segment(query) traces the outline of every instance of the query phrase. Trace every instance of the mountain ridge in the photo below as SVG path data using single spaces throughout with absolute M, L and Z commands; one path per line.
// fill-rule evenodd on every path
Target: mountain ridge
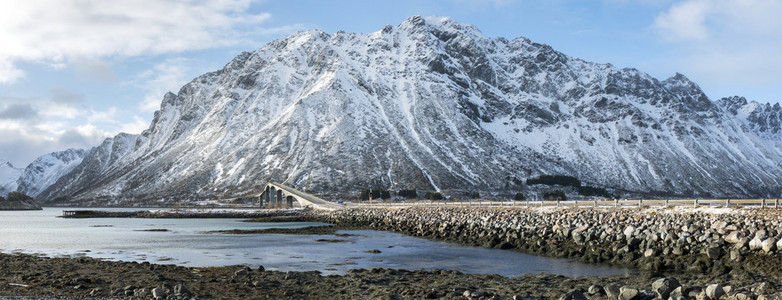
M 633 68 L 620 69 L 567 56 L 546 45 L 523 39 L 486 38 L 477 28 L 445 18 L 416 16 L 369 34 L 337 33 L 327 34 L 319 30 L 304 31 L 269 43 L 260 49 L 238 55 L 222 69 L 199 76 L 175 93 L 166 94 L 148 129 L 138 135 L 121 135 L 107 140 L 87 156 L 82 163 L 40 194 L 48 201 L 92 201 L 109 205 L 155 198 L 161 201 L 243 196 L 255 194 L 266 181 L 280 182 L 319 194 L 350 193 L 368 187 L 446 191 L 457 196 L 474 190 L 515 192 L 528 190 L 523 179 L 546 174 L 572 175 L 590 184 L 640 195 L 737 197 L 779 195 L 782 169 L 778 106 L 739 116 L 739 106 L 747 110 L 750 102 L 737 106 L 725 101 L 712 102 L 694 82 L 677 73 L 662 82 Z

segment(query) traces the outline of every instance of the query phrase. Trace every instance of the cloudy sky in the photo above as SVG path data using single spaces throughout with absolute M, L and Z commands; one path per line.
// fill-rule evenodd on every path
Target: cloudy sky
M 460 22 L 473 24 L 489 37 L 526 37 L 536 42 L 548 44 L 568 55 L 602 63 L 609 62 L 618 67 L 635 67 L 662 80 L 679 71 L 695 82 L 714 100 L 724 96 L 741 95 L 751 100 L 776 103 L 782 100 L 782 1 L 776 0 L 488 0 L 298 1 L 276 0 L 257 1 L 243 0 L 180 1 L 162 0 L 105 1 L 97 0 L 0 0 L 0 157 L 22 168 L 40 155 L 73 147 L 86 149 L 119 132 L 139 133 L 148 126 L 166 91 L 176 91 L 195 76 L 220 68 L 240 52 L 258 49 L 268 42 L 297 31 L 318 28 L 330 33 L 340 30 L 365 33 L 377 31 L 387 24 L 395 25 L 412 15 L 451 17 Z

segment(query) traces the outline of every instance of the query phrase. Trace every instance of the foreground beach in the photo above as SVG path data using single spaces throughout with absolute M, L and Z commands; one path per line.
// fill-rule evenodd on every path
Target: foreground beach
M 588 261 L 628 266 L 640 270 L 637 274 L 622 276 L 572 278 L 550 275 L 528 275 L 512 278 L 495 275 L 464 274 L 453 271 L 410 271 L 385 269 L 355 270 L 344 276 L 323 276 L 316 272 L 287 272 L 267 271 L 239 266 L 196 268 L 128 262 L 111 262 L 88 258 L 44 258 L 20 254 L 0 254 L 0 295 L 53 295 L 75 297 L 123 298 L 127 297 L 152 298 L 156 296 L 174 299 L 207 298 L 413 299 L 426 298 L 475 298 L 480 299 L 559 298 L 566 295 L 571 299 L 591 298 L 614 299 L 688 298 L 713 299 L 780 299 L 782 260 L 776 245 L 779 241 L 780 211 L 771 209 L 575 208 L 429 208 L 365 208 L 334 211 L 289 211 L 288 216 L 270 215 L 254 221 L 323 221 L 335 224 L 335 228 L 369 228 L 394 231 L 427 238 Z M 319 234 L 332 232 L 318 229 Z

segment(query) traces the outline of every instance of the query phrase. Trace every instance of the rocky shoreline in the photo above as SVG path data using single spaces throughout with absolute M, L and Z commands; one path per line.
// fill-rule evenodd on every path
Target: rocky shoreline
M 782 294 L 775 292 L 782 289 L 782 210 L 753 208 L 565 208 L 506 208 L 408 207 L 404 208 L 357 208 L 330 212 L 314 211 L 304 215 L 303 220 L 333 223 L 338 226 L 361 227 L 399 232 L 413 236 L 492 248 L 510 249 L 533 254 L 575 259 L 583 262 L 615 264 L 658 274 L 671 274 L 686 282 L 692 279 L 681 279 L 692 275 L 696 282 L 724 285 L 730 285 L 734 288 L 729 294 L 736 296 L 755 290 L 754 286 L 763 285 L 762 294 L 768 294 L 775 298 L 782 298 Z
M 324 276 L 317 272 L 280 272 L 236 266 L 209 268 L 196 268 L 129 262 L 112 262 L 86 258 L 45 258 L 19 254 L 0 254 L 0 295 L 55 295 L 69 297 L 127 298 L 200 299 L 208 298 L 361 299 L 413 299 L 436 298 L 461 299 L 669 299 L 782 299 L 782 255 L 776 245 L 780 238 L 781 210 L 765 209 L 582 208 L 465 208 L 417 207 L 413 208 L 366 208 L 335 211 L 297 211 L 260 217 L 254 221 L 315 221 L 335 224 L 334 228 L 304 229 L 327 234 L 339 228 L 368 228 L 394 231 L 421 237 L 487 247 L 508 249 L 541 255 L 570 258 L 588 262 L 616 264 L 638 269 L 639 273 L 633 275 L 573 278 L 553 275 L 528 275 L 512 278 L 495 275 L 464 274 L 456 271 L 413 271 L 386 269 L 354 270 L 343 276 Z

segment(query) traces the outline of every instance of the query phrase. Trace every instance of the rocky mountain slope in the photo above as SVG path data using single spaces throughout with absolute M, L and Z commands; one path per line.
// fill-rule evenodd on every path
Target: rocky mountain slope
M 13 191 L 17 190 L 17 180 L 24 170 L 16 168 L 9 162 L 4 160 L 5 159 L 0 159 L 0 196 L 4 196 Z
M 0 211 L 5 210 L 42 210 L 41 206 L 31 197 L 27 195 L 17 192 L 11 192 L 5 197 L 0 196 Z
M 68 149 L 64 151 L 50 153 L 38 158 L 26 167 L 17 181 L 18 186 L 17 191 L 21 192 L 30 196 L 35 197 L 44 189 L 55 183 L 59 178 L 68 173 L 81 163 L 82 159 L 90 153 L 82 149 Z
M 782 135 L 779 131 L 779 106 L 767 106 L 733 97 L 712 102 L 697 85 L 680 73 L 661 81 L 639 71 L 584 61 L 523 38 L 486 38 L 477 28 L 445 18 L 411 17 L 400 24 L 367 34 L 325 33 L 319 30 L 304 31 L 270 43 L 256 51 L 239 55 L 222 69 L 200 76 L 181 88 L 177 94 L 167 93 L 148 130 L 138 135 L 121 134 L 105 141 L 77 166 L 38 196 L 46 201 L 115 204 L 154 199 L 162 201 L 228 197 L 255 194 L 269 180 L 323 195 L 348 194 L 369 186 L 396 189 L 442 190 L 456 196 L 472 191 L 512 193 L 527 190 L 523 180 L 542 174 L 571 175 L 587 184 L 645 196 L 722 197 L 779 197 L 782 192 Z
M 56 182 L 59 178 L 68 173 L 74 168 L 79 165 L 84 157 L 91 152 L 81 149 L 68 149 L 64 151 L 49 153 L 38 158 L 23 169 L 19 169 L 15 168 L 9 163 L 0 164 L 0 195 L 4 196 L 13 191 L 17 191 L 23 193 L 32 197 L 36 197 L 40 192 Z

